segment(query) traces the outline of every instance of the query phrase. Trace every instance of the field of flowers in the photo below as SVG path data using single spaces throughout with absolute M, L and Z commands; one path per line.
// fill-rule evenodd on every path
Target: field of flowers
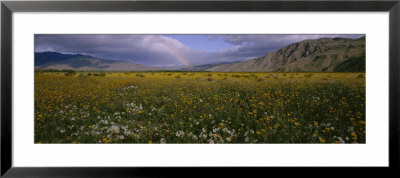
M 35 71 L 35 112 L 34 135 L 35 143 L 362 143 L 366 143 L 365 94 L 365 73 L 225 73 L 203 72 L 119 72 L 96 73 L 84 72 L 72 73 Z

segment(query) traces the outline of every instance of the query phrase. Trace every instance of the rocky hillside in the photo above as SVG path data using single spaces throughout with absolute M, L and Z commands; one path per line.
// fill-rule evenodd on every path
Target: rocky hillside
M 269 53 L 265 56 L 238 63 L 226 64 L 219 65 L 206 69 L 208 71 L 237 72 L 365 72 L 365 36 L 357 39 L 337 38 L 324 38 L 313 40 L 306 40 L 291 44 L 276 51 Z

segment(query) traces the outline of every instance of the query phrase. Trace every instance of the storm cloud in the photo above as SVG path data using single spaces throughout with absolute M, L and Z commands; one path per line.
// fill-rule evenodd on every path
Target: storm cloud
M 165 35 L 117 35 L 113 34 L 107 35 L 88 34 L 76 35 L 46 34 L 35 35 L 35 52 L 41 52 L 50 51 L 68 54 L 80 54 L 89 55 L 104 59 L 127 60 L 137 64 L 157 66 L 164 66 L 195 65 L 219 62 L 224 62 L 241 61 L 256 57 L 262 56 L 292 43 L 308 39 L 315 39 L 327 37 L 334 37 L 357 38 L 365 36 L 361 34 L 349 35 L 200 35 L 211 43 L 217 39 L 221 39 L 226 43 L 234 46 L 229 49 L 210 51 L 195 50 L 189 45 L 187 45 L 176 39 Z

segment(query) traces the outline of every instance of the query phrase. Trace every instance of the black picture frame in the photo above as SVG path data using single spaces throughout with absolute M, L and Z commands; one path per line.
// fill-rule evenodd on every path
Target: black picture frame
M 12 60 L 12 24 L 13 12 L 109 12 L 144 11 L 176 12 L 195 11 L 209 12 L 221 11 L 230 12 L 241 11 L 256 12 L 269 11 L 276 12 L 280 11 L 311 12 L 319 11 L 336 12 L 389 12 L 389 98 L 389 168 L 377 168 L 385 171 L 392 170 L 397 170 L 399 167 L 399 137 L 400 133 L 399 124 L 400 108 L 399 104 L 400 98 L 400 85 L 399 87 L 400 74 L 400 1 L 322 1 L 306 1 L 301 1 L 2 1 L 1 4 L 1 175 L 8 177 L 107 177 L 154 176 L 179 175 L 181 171 L 176 168 L 157 168 L 105 167 L 46 168 L 21 168 L 12 166 Z M 184 168 L 186 172 L 191 172 L 196 175 L 205 174 L 209 171 L 213 171 L 215 168 Z M 230 174 L 243 171 L 242 168 L 229 169 Z M 257 168 L 252 170 L 252 173 L 258 173 L 263 172 L 266 170 Z M 218 170 L 218 172 L 222 173 L 228 170 Z M 377 170 L 367 168 L 366 170 Z M 331 175 L 334 171 L 329 171 Z M 307 171 L 300 171 L 304 173 Z

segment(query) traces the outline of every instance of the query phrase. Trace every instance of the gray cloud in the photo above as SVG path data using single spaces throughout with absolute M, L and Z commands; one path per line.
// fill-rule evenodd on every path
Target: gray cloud
M 128 60 L 134 63 L 139 64 L 160 66 L 177 65 L 195 65 L 218 62 L 234 61 L 245 60 L 250 58 L 262 56 L 270 52 L 292 43 L 307 39 L 314 39 L 326 37 L 338 37 L 357 38 L 365 35 L 208 35 L 208 40 L 212 40 L 216 38 L 223 38 L 225 42 L 235 45 L 231 49 L 213 52 L 207 52 L 194 50 L 175 39 L 160 35 L 35 35 L 35 52 L 53 51 L 55 52 L 91 55 L 100 58 L 107 59 Z
M 189 48 L 178 41 L 177 40 L 159 35 L 35 35 L 35 52 L 53 51 L 63 53 L 77 53 L 84 54 L 106 59 L 128 60 L 140 64 L 158 64 L 160 65 L 172 63 L 179 63 L 179 60 L 173 55 L 184 55 L 180 52 L 190 50 Z
M 357 35 L 229 35 L 225 36 L 225 42 L 233 44 L 238 46 L 231 50 L 226 51 L 226 53 L 230 53 L 231 55 L 240 57 L 253 56 L 259 56 L 264 55 L 269 52 L 277 50 L 287 45 L 304 40 L 308 39 L 331 38 L 337 37 L 354 38 L 359 38 L 365 35 L 359 34 Z

